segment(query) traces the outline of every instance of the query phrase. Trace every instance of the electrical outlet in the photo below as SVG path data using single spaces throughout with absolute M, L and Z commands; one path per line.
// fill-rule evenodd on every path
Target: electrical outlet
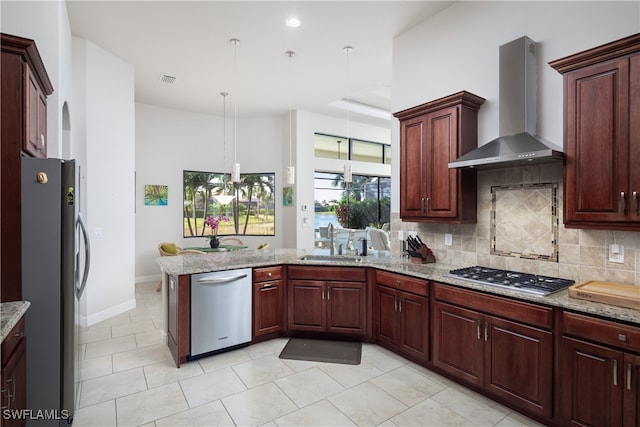
M 404 235 L 403 230 L 399 230 L 398 233 L 398 240 L 404 240 Z
M 444 245 L 447 246 L 452 246 L 452 234 L 446 233 L 445 232 L 444 241 Z
M 610 244 L 609 247 L 609 262 L 616 263 L 624 263 L 624 246 L 623 246 L 616 244 Z

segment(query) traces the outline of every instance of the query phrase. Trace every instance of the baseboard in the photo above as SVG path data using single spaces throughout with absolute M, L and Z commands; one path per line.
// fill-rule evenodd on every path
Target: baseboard
M 118 305 L 88 316 L 82 316 L 80 320 L 83 327 L 91 326 L 100 322 L 106 320 L 115 316 L 136 308 L 136 299 L 131 300 Z
M 161 274 L 155 274 L 153 275 L 138 276 L 134 279 L 136 284 L 141 283 L 156 282 L 160 283 L 162 276 Z

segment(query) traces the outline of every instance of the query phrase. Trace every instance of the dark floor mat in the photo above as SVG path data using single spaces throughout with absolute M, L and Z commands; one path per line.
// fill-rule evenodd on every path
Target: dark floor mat
M 356 365 L 360 364 L 361 358 L 362 346 L 360 342 L 335 341 L 328 340 L 314 339 L 291 338 L 286 345 L 278 357 L 284 359 L 303 360 L 310 361 Z

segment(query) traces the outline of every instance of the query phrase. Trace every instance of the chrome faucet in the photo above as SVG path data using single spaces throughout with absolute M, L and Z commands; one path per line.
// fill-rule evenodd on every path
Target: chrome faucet
M 333 223 L 329 223 L 327 228 L 330 241 L 330 255 L 334 255 L 334 228 L 332 224 Z

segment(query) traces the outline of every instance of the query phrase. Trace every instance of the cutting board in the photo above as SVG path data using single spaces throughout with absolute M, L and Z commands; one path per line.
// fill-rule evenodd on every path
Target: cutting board
M 569 296 L 574 298 L 620 306 L 630 308 L 640 309 L 640 286 L 599 281 L 588 281 L 573 285 L 568 290 Z

